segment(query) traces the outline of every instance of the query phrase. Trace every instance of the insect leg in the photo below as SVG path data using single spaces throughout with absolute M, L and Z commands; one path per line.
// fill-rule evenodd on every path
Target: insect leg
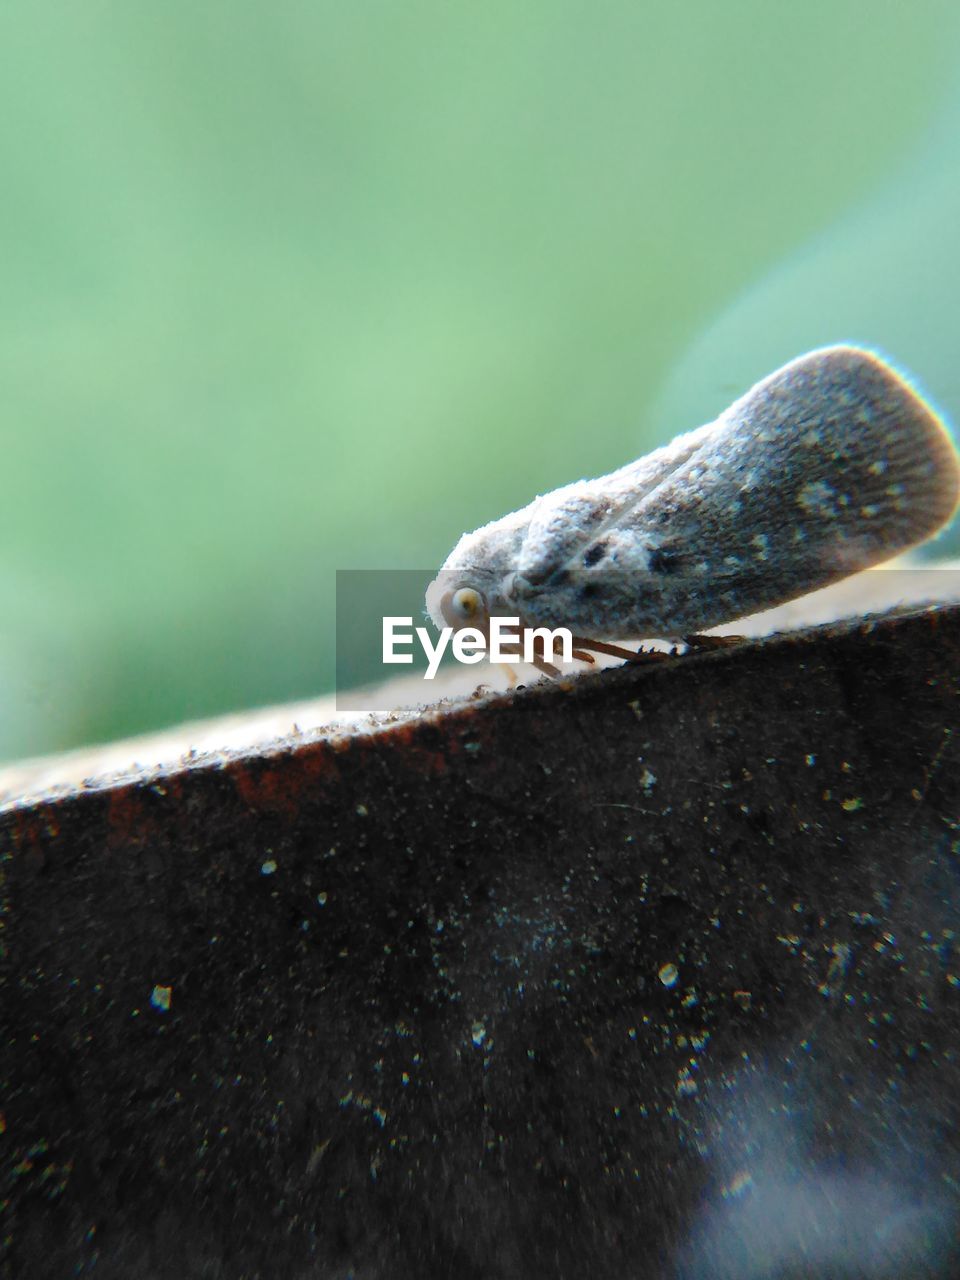
M 592 655 L 583 651 L 576 649 L 571 649 L 572 657 L 579 660 L 593 665 L 596 662 Z
M 658 651 L 640 653 L 604 642 L 578 636 L 572 636 L 572 642 L 575 650 L 589 650 L 611 656 L 618 657 L 627 662 L 638 664 L 663 661 L 671 655 Z
M 550 677 L 556 679 L 561 677 L 562 673 L 558 667 L 535 654 L 533 657 L 533 665 L 539 670 Z
M 736 646 L 743 643 L 747 637 L 739 635 L 715 635 L 691 634 L 682 636 L 683 642 L 692 649 L 699 649 L 705 651 L 717 650 Z

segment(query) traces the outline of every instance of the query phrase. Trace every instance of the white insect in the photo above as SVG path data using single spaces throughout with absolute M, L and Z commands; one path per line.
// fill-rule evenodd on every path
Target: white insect
M 960 497 L 960 465 L 950 436 L 933 410 L 887 363 L 869 351 L 839 345 L 803 355 L 757 384 L 717 419 L 609 475 L 559 488 L 461 538 L 427 593 L 427 609 L 437 626 L 488 628 L 490 617 L 518 617 L 522 627 L 568 627 L 574 634 L 575 655 L 589 662 L 591 650 L 633 659 L 637 656 L 608 642 L 618 637 L 678 639 L 787 601 L 879 563 L 929 538 L 951 519 Z M 549 675 L 560 673 L 542 649 L 535 664 Z

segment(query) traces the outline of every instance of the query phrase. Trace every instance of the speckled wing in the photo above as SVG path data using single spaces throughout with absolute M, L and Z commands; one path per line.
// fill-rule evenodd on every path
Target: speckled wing
M 507 600 L 528 622 L 560 626 L 597 638 L 683 635 L 769 608 L 886 560 L 933 535 L 956 511 L 960 481 L 956 451 L 941 421 L 919 395 L 879 357 L 857 348 L 833 347 L 804 355 L 759 383 L 717 420 L 605 478 L 568 485 L 516 514 L 515 569 Z
M 578 481 L 538 497 L 526 506 L 463 534 L 428 591 L 427 608 L 438 628 L 445 624 L 437 604 L 443 593 L 464 585 L 482 591 L 491 613 L 503 615 L 538 609 L 549 611 L 552 597 L 559 610 L 577 609 L 577 595 L 569 590 L 586 555 L 587 567 L 591 562 L 591 546 L 600 547 L 604 533 L 616 527 L 642 500 L 688 463 L 706 436 L 717 429 L 711 422 L 603 478 Z M 526 621 L 539 622 L 532 614 Z

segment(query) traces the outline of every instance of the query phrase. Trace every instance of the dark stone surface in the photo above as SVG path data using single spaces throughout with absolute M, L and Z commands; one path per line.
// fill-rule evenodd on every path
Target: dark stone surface
M 960 861 L 960 610 L 944 608 L 784 638 L 454 706 L 374 733 L 355 733 L 14 808 L 0 819 L 5 914 L 1 1062 L 4 1274 L 19 1278 L 364 1278 L 957 1275 L 960 1213 Z

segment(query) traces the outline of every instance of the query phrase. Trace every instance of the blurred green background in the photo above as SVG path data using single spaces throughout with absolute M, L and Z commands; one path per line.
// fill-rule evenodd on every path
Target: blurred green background
M 461 533 L 577 476 L 603 473 L 719 411 L 752 380 L 804 348 L 843 338 L 879 345 L 911 369 L 941 406 L 960 418 L 957 299 L 960 276 L 960 8 L 951 3 L 817 0 L 794 6 L 761 0 L 455 5 L 435 3 L 56 3 L 10 0 L 0 10 L 2 533 L 0 537 L 0 758 L 54 750 L 227 710 L 320 693 L 332 687 L 334 569 L 438 565 Z

